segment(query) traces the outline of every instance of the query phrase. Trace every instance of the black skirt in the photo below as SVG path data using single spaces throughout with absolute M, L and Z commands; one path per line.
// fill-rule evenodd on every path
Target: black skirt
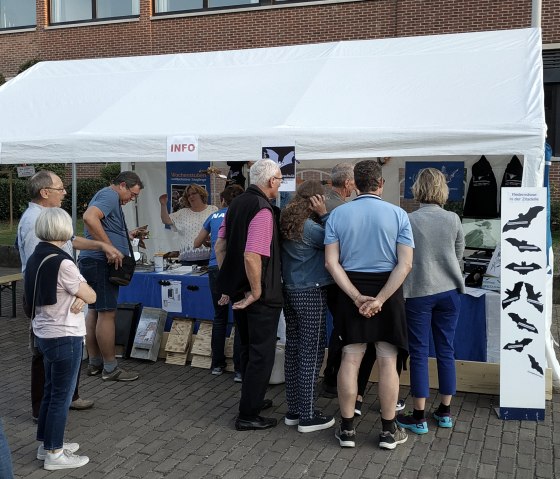
M 370 318 L 362 316 L 350 297 L 339 288 L 336 303 L 336 321 L 343 344 L 368 343 L 383 341 L 397 346 L 401 353 L 408 350 L 407 328 L 403 292 L 400 286 L 384 304 L 381 311 Z M 386 283 L 390 273 L 372 273 L 352 272 L 346 271 L 347 275 L 352 283 L 363 295 L 375 297 Z

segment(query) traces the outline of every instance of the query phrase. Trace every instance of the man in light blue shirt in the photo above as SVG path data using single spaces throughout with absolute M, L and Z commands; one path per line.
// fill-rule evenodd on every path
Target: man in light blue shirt
M 382 427 L 379 444 L 381 448 L 392 449 L 407 440 L 407 434 L 395 423 L 395 405 L 398 399 L 399 379 L 397 372 L 397 356 L 408 351 L 406 323 L 402 285 L 411 268 L 414 243 L 410 223 L 404 210 L 381 199 L 384 183 L 380 166 L 377 161 L 364 160 L 354 166 L 354 181 L 360 193 L 352 202 L 340 206 L 332 211 L 326 225 L 325 244 L 326 266 L 340 288 L 336 303 L 337 313 L 341 319 L 340 334 L 344 345 L 342 361 L 338 377 L 338 392 L 341 414 L 341 424 L 336 433 L 341 447 L 355 447 L 355 434 L 353 422 L 359 368 L 368 343 L 374 343 L 379 367 L 379 393 L 381 405 Z

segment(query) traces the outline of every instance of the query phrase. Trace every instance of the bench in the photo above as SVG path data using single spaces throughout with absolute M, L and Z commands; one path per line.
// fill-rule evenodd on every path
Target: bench
M 0 276 L 0 316 L 2 315 L 1 302 L 1 292 L 6 289 L 11 290 L 12 294 L 12 317 L 16 317 L 16 288 L 17 282 L 23 279 L 23 273 L 18 273 L 2 276 Z

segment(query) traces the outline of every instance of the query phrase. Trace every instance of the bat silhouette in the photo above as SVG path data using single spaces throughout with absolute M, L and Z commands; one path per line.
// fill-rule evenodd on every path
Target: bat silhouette
M 279 154 L 273 149 L 265 148 L 267 154 L 270 159 L 278 163 L 280 168 L 294 162 L 295 160 L 295 152 L 293 151 L 288 152 L 284 157 L 280 158 Z
M 542 375 L 544 375 L 544 372 L 542 368 L 539 363 L 532 355 L 528 354 L 528 356 L 531 362 L 531 368 L 535 370 L 541 374 Z
M 527 228 L 531 223 L 533 219 L 537 216 L 540 211 L 544 210 L 544 207 L 540 206 L 535 206 L 530 208 L 525 214 L 522 213 L 518 215 L 518 218 L 510 220 L 506 223 L 503 228 L 503 232 L 520 228 Z
M 529 283 L 525 283 L 525 287 L 527 294 L 527 302 L 533 305 L 539 312 L 543 312 L 544 307 L 542 303 L 540 302 L 540 298 L 543 294 L 539 292 L 535 293 L 533 285 Z
M 521 252 L 527 252 L 525 251 L 533 252 L 537 252 L 542 251 L 540 250 L 542 249 L 537 246 L 532 244 L 528 244 L 526 240 L 520 241 L 514 238 L 506 238 L 506 242 L 507 241 L 514 246 Z
M 506 268 L 524 275 L 536 270 L 541 269 L 541 266 L 535 263 L 529 264 L 529 265 L 524 261 L 522 261 L 521 264 L 513 263 L 507 264 Z
M 523 338 L 525 339 L 514 341 L 516 342 L 506 344 L 503 348 L 505 350 L 513 350 L 518 352 L 522 352 L 525 346 L 526 346 L 532 342 L 532 339 L 528 338 Z
M 527 319 L 523 318 L 521 318 L 518 314 L 514 313 L 508 313 L 508 314 L 512 320 L 516 323 L 518 329 L 523 329 L 534 333 L 538 333 L 537 329 L 533 324 L 529 323 Z
M 512 290 L 506 289 L 506 294 L 508 295 L 506 299 L 502 300 L 502 309 L 506 309 L 510 304 L 519 300 L 520 298 L 521 291 L 523 284 L 523 282 L 516 282 Z

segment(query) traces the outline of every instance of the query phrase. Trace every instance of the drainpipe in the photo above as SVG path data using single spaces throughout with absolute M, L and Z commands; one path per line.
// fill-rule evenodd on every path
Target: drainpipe
M 532 0 L 532 8 L 531 27 L 536 28 L 540 28 L 541 26 L 542 1 L 543 0 Z

